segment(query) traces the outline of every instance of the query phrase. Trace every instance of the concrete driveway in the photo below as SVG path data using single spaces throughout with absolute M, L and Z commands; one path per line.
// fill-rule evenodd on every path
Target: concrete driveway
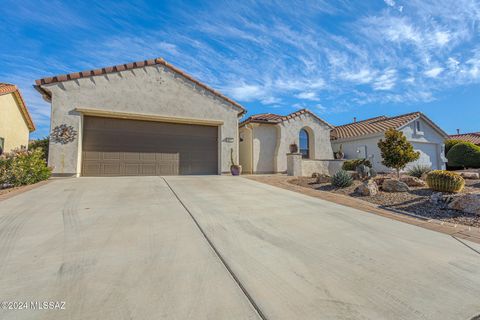
M 0 319 L 262 319 L 458 319 L 469 319 L 480 313 L 480 255 L 452 237 L 241 178 L 214 176 L 210 177 L 165 177 L 87 178 L 58 180 L 0 203 L 0 298 L 4 301 L 65 301 L 65 310 L 0 310 Z M 465 243 L 478 251 L 480 245 Z

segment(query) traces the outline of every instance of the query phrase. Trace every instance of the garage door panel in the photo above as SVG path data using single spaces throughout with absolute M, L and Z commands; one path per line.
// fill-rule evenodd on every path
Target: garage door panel
M 119 175 L 167 175 L 190 174 L 217 174 L 218 168 L 218 127 L 164 123 L 146 121 L 89 117 L 85 116 L 84 121 L 84 130 L 82 174 L 86 176 Z

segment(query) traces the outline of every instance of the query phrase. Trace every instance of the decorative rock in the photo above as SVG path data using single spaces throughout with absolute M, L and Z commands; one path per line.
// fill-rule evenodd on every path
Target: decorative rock
M 396 179 L 385 179 L 382 185 L 382 189 L 387 192 L 405 192 L 409 191 L 409 188 L 407 184 L 403 182 Z
M 433 193 L 430 197 L 429 201 L 434 204 L 437 204 L 442 201 L 443 195 L 441 192 L 435 192 L 437 193 Z
M 479 173 L 475 172 L 460 172 L 459 175 L 465 179 L 480 179 L 480 177 Z
M 378 192 L 378 187 L 374 180 L 373 179 L 369 179 L 360 185 L 355 189 L 355 192 L 363 196 L 373 196 L 377 194 Z
M 426 183 L 420 179 L 412 176 L 403 176 L 400 178 L 400 182 L 401 181 L 408 185 L 406 186 L 413 187 L 422 187 L 426 186 Z
M 378 186 L 382 186 L 385 180 L 390 179 L 391 179 L 391 178 L 383 176 L 384 177 L 375 177 L 374 180 Z
M 420 178 L 421 180 L 426 181 L 427 179 L 427 177 L 428 173 L 423 173 Z
M 326 174 L 322 174 L 318 173 L 316 177 L 316 183 L 318 184 L 327 183 L 331 182 L 331 178 L 330 176 Z
M 480 216 L 480 194 L 465 194 L 467 195 L 460 196 L 455 198 L 448 206 L 451 209 L 462 211 L 468 213 L 472 213 Z

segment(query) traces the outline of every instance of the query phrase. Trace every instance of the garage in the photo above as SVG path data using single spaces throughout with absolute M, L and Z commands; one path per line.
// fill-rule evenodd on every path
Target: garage
M 434 170 L 439 169 L 438 164 L 439 151 L 437 151 L 437 144 L 429 143 L 412 143 L 414 150 L 419 152 L 420 156 L 418 160 L 409 165 L 410 168 L 413 165 L 420 165 L 429 167 Z
M 121 119 L 89 116 L 85 116 L 83 128 L 82 157 L 82 176 L 147 176 L 170 175 L 193 175 L 218 174 L 218 127 L 214 126 L 160 122 L 152 121 Z

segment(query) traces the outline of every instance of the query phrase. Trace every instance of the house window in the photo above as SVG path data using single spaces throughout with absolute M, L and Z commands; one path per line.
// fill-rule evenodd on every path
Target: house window
M 303 128 L 300 132 L 299 137 L 299 141 L 300 153 L 302 154 L 302 158 L 308 158 L 310 157 L 309 148 L 309 136 L 308 132 L 304 129 Z
M 416 132 L 421 132 L 421 130 L 420 121 L 416 121 Z
M 0 155 L 3 153 L 4 149 L 4 138 L 0 137 Z

